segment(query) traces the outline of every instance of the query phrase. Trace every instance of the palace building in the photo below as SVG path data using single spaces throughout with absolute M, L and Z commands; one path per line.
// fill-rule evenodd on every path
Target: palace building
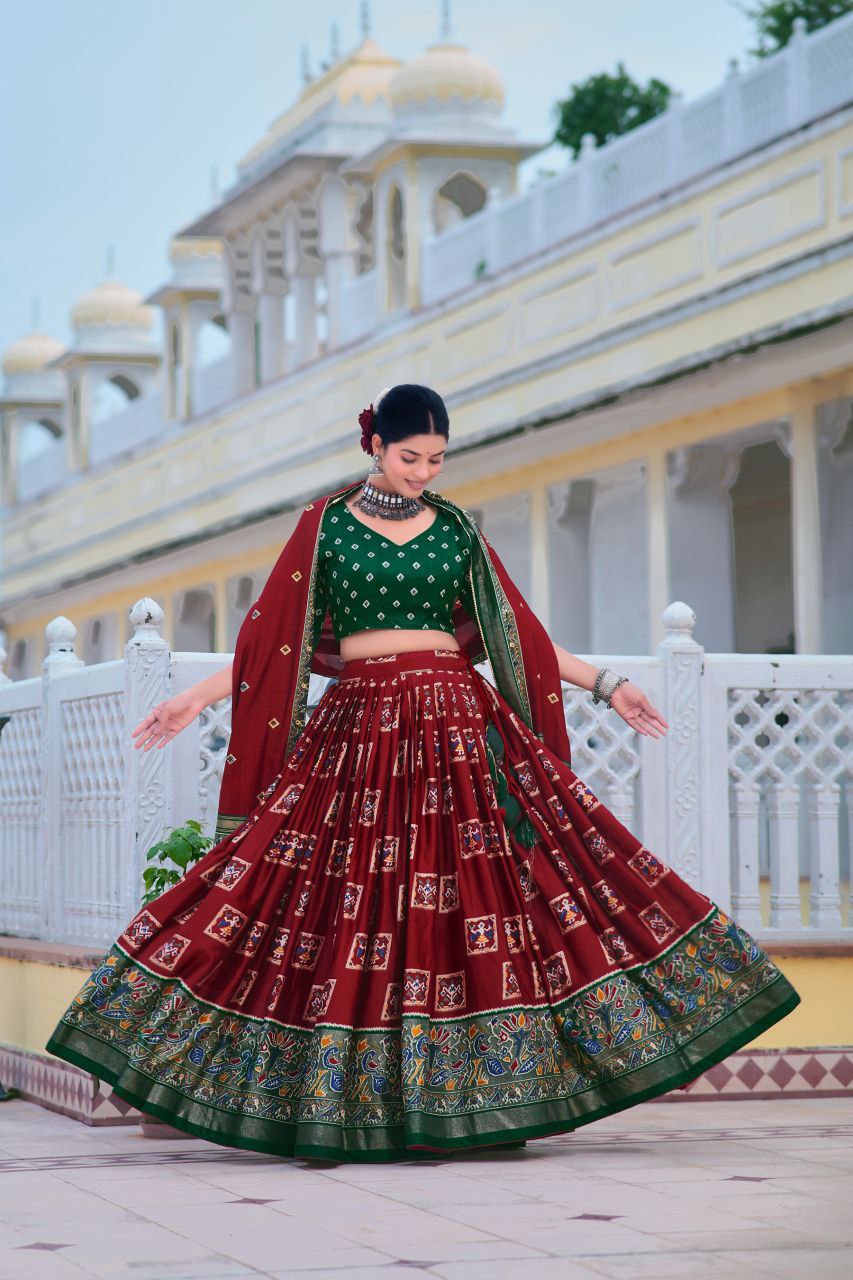
M 305 82 L 297 99 L 239 162 L 234 183 L 192 224 L 174 229 L 167 278 L 143 297 L 109 275 L 72 305 L 70 345 L 35 330 L 2 355 L 2 562 L 0 613 L 13 680 L 37 674 L 45 654 L 45 625 L 60 614 L 77 624 L 77 652 L 89 664 L 119 657 L 132 631 L 128 609 L 145 594 L 164 607 L 167 642 L 176 650 L 227 652 L 305 502 L 366 472 L 356 415 L 384 385 L 425 382 L 444 395 L 452 422 L 442 490 L 473 512 L 555 640 L 578 653 L 648 653 L 663 635 L 661 614 L 670 600 L 685 600 L 697 614 L 697 638 L 712 652 L 841 654 L 853 643 L 853 15 L 808 35 L 800 28 L 790 46 L 693 101 L 675 99 L 664 114 L 604 147 L 586 144 L 577 160 L 520 191 L 519 166 L 551 141 L 519 138 L 505 120 L 501 73 L 443 29 L 437 42 L 409 62 L 385 51 L 364 25 L 359 45 Z

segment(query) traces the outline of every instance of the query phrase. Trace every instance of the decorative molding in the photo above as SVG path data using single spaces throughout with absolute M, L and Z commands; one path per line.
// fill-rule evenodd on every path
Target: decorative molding
M 845 165 L 849 160 L 850 166 L 850 188 L 853 193 L 853 145 L 839 150 L 837 157 L 836 188 L 837 196 L 837 213 L 839 218 L 844 218 L 853 214 L 853 197 L 848 200 L 844 198 L 845 186 Z
M 816 161 L 784 174 L 775 180 L 762 183 L 746 192 L 717 206 L 711 215 L 710 229 L 713 265 L 719 269 L 753 257 L 769 249 L 796 238 L 804 233 L 824 226 L 827 219 L 825 192 L 825 169 L 822 161 Z M 759 200 L 791 187 L 796 182 L 811 175 L 817 179 L 816 200 L 818 212 L 812 217 L 790 225 L 784 229 L 727 252 L 722 252 L 720 248 L 722 223 L 724 218 L 755 204 Z M 762 224 L 767 225 L 769 218 L 759 218 Z
M 47 1054 L 0 1045 L 0 1077 L 6 1087 L 16 1089 L 22 1097 L 40 1106 L 93 1126 L 139 1125 L 142 1116 L 137 1109 L 116 1095 L 108 1084 L 92 1074 Z
M 608 257 L 607 287 L 609 310 L 618 311 L 651 299 L 660 294 L 679 287 L 703 276 L 702 251 L 702 216 L 694 215 L 631 244 Z M 655 250 L 663 253 L 664 264 L 672 267 L 669 256 L 674 252 L 674 242 L 680 237 L 687 237 L 690 232 L 692 241 L 693 264 L 660 276 L 660 278 L 631 288 L 629 279 L 627 288 L 621 295 L 616 292 L 615 270 L 631 259 L 639 259 Z M 645 280 L 649 273 L 641 270 L 640 275 Z
M 794 1049 L 746 1049 L 735 1052 L 699 1077 L 685 1090 L 676 1090 L 656 1098 L 656 1102 L 687 1102 L 767 1099 L 777 1101 L 783 1098 L 799 1099 L 821 1097 L 840 1097 L 853 1098 L 853 1048 L 849 1047 Z

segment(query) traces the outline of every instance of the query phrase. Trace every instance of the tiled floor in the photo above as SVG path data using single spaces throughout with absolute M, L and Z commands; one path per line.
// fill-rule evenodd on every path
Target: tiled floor
M 592 1280 L 596 1277 L 736 1280 L 851 1280 L 853 1268 L 853 1101 L 845 1099 L 645 1104 L 563 1136 L 529 1142 L 523 1150 L 390 1165 L 337 1165 L 282 1159 L 224 1148 L 195 1139 L 152 1140 L 135 1128 L 91 1128 L 18 1099 L 0 1105 L 0 1279 L 5 1280 L 79 1280 L 89 1276 L 165 1280 L 225 1280 L 232 1277 L 304 1277 L 309 1280 L 403 1280 L 418 1275 L 460 1280 Z

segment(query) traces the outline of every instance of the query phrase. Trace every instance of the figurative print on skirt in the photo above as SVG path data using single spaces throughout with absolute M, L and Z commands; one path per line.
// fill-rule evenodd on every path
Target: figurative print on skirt
M 118 1095 L 185 1130 L 223 1144 L 286 1155 L 381 1161 L 560 1133 L 682 1085 L 777 1021 L 798 1004 L 799 995 L 752 937 L 622 825 L 582 780 L 543 745 L 460 652 L 432 649 L 348 662 L 323 696 L 290 755 L 241 826 L 220 841 L 174 886 L 136 914 L 69 1005 L 47 1044 L 48 1050 L 110 1081 Z M 533 835 L 522 844 L 507 816 L 510 796 Z M 498 767 L 487 743 L 487 732 L 503 744 Z

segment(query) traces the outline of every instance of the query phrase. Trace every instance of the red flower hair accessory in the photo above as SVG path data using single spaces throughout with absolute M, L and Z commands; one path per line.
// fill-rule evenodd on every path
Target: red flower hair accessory
M 364 409 L 357 418 L 362 429 L 361 446 L 368 455 L 373 455 L 372 440 L 372 436 L 374 432 L 375 413 L 372 401 L 368 409 Z

